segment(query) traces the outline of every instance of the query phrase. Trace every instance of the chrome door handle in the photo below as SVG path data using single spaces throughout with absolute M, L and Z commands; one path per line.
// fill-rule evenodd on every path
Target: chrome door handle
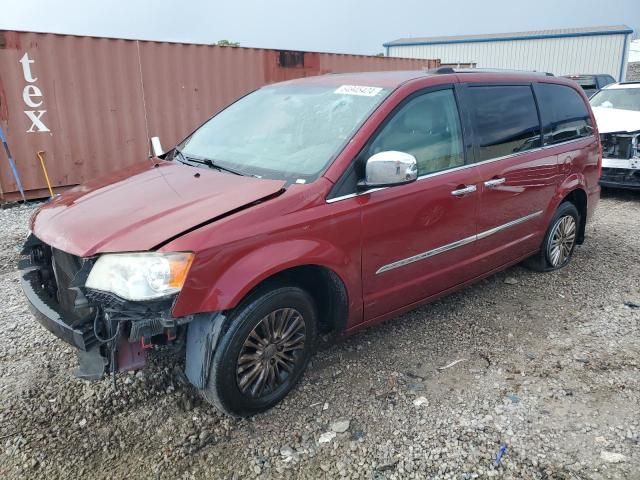
M 474 185 L 468 185 L 463 188 L 451 191 L 451 195 L 458 196 L 462 196 L 466 194 L 476 192 L 478 188 Z
M 488 188 L 492 188 L 506 182 L 506 178 L 498 178 L 496 179 L 492 179 L 484 182 L 484 186 Z

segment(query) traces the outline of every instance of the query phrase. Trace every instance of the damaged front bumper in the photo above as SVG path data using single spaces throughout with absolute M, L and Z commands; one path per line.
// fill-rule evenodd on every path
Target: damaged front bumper
M 136 370 L 144 367 L 146 363 L 146 350 L 157 344 L 168 344 L 182 339 L 182 326 L 192 320 L 192 317 L 173 318 L 171 313 L 174 297 L 145 302 L 130 302 L 108 293 L 84 288 L 84 282 L 92 265 L 92 259 L 83 259 L 52 248 L 31 235 L 25 244 L 22 254 L 29 257 L 19 260 L 20 283 L 30 309 L 37 321 L 54 335 L 78 349 L 79 367 L 75 375 L 85 379 L 98 379 L 109 373 Z
M 631 189 L 636 190 L 640 189 L 640 132 L 617 132 L 615 133 L 604 133 L 600 135 L 603 152 L 602 167 L 602 172 L 600 182 L 601 186 L 615 188 Z
M 640 190 L 640 159 L 611 159 L 603 158 L 603 166 L 600 181 L 600 185 L 604 187 L 629 189 L 634 190 Z
M 601 186 L 609 188 L 618 188 L 630 190 L 640 190 L 640 170 L 634 170 L 612 169 L 608 171 L 603 168 L 600 184 Z
M 87 324 L 75 327 L 65 322 L 60 306 L 46 295 L 40 281 L 38 267 L 33 266 L 28 260 L 21 260 L 18 266 L 20 273 L 20 284 L 27 301 L 30 310 L 38 322 L 57 337 L 83 351 L 91 350 L 98 343 L 93 331 L 92 325 Z

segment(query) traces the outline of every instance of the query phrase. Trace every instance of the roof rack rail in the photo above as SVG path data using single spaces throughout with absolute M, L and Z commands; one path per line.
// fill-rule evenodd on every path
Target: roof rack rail
M 487 68 L 463 68 L 443 67 L 439 67 L 428 71 L 431 73 L 438 74 L 470 73 L 510 73 L 533 74 L 548 76 L 554 76 L 554 74 L 549 72 L 532 71 L 509 69 Z
M 630 81 L 626 81 L 618 82 L 619 85 L 634 84 L 639 84 L 640 82 L 640 80 L 628 80 Z

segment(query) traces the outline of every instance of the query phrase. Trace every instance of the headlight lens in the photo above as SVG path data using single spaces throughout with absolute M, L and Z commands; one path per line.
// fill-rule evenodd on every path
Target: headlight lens
M 127 300 L 138 301 L 160 298 L 180 291 L 183 285 L 194 257 L 193 253 L 152 253 L 105 254 L 99 257 L 92 269 L 86 282 L 85 287 L 113 293 Z

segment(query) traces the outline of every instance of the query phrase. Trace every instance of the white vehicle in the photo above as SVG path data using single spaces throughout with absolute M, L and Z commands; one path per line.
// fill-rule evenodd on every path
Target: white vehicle
M 640 82 L 622 82 L 608 85 L 591 97 L 590 101 L 596 120 L 601 139 L 603 151 L 602 174 L 600 182 L 601 186 L 640 190 Z

